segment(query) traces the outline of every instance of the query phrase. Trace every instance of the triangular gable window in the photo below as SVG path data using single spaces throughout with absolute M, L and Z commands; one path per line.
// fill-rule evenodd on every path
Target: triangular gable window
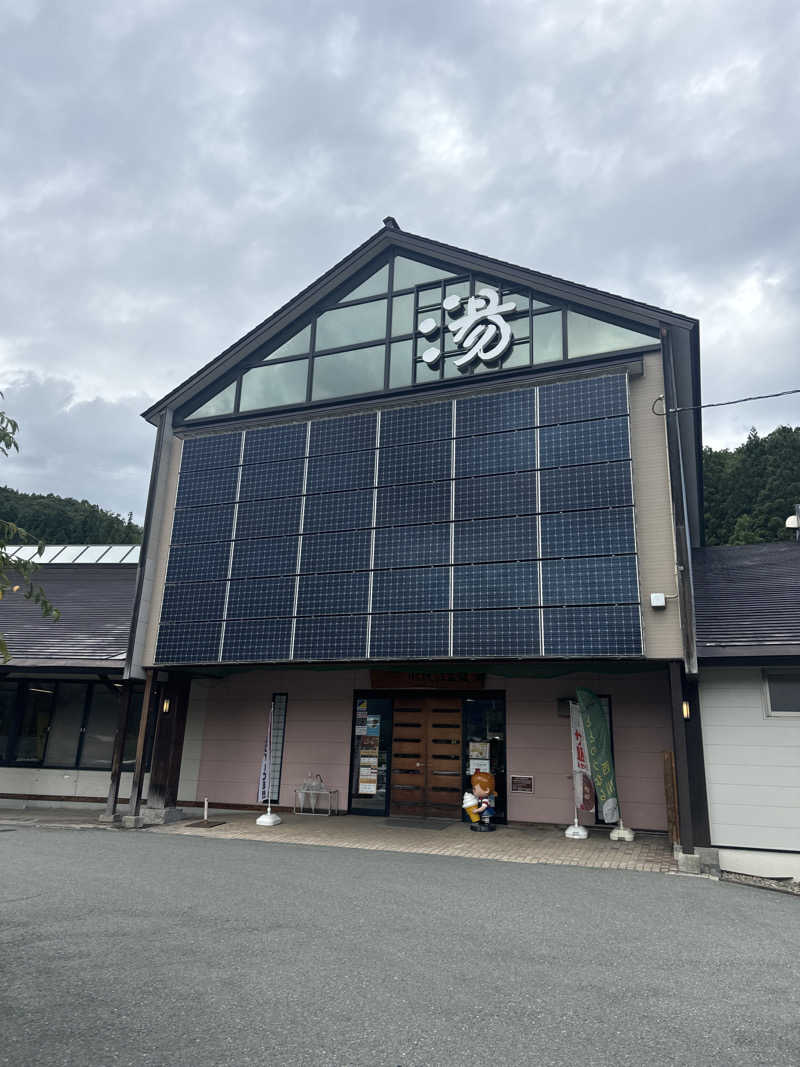
M 453 273 L 401 256 L 396 256 L 394 268 L 394 281 L 393 286 L 394 290 L 406 289 L 420 285 L 430 281 L 435 281 L 454 276 Z
M 569 358 L 574 358 L 633 348 L 640 348 L 647 345 L 655 345 L 659 343 L 657 338 L 570 311 L 567 315 L 568 354 Z
M 236 383 L 233 382 L 192 412 L 184 416 L 187 420 L 214 417 L 233 413 L 236 389 Z
M 388 264 L 386 264 L 354 289 L 341 298 L 340 302 L 349 301 L 366 297 L 381 295 L 388 291 L 389 268 Z
M 287 341 L 271 352 L 265 359 L 275 359 L 304 354 L 310 352 L 311 326 L 308 325 L 293 336 Z

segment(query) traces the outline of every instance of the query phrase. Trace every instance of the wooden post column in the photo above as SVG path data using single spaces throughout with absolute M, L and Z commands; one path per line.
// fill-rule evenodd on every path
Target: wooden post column
M 694 829 L 692 811 L 692 799 L 686 731 L 686 721 L 683 714 L 684 689 L 682 663 L 672 660 L 669 664 L 669 673 L 672 719 L 672 728 L 677 790 L 679 832 L 682 851 L 690 854 L 694 852 Z
M 158 692 L 159 688 L 155 679 L 155 672 L 149 668 L 146 672 L 146 678 L 138 736 L 134 770 L 130 793 L 128 812 L 127 818 L 132 820 L 131 825 L 136 825 L 135 821 L 140 817 L 141 800 L 145 770 L 145 750 L 151 722 L 156 712 Z
M 99 816 L 100 821 L 109 822 L 116 822 L 121 817 L 116 813 L 125 741 L 127 732 L 133 688 L 133 681 L 129 678 L 125 684 L 125 688 L 120 694 L 120 706 L 113 745 L 109 789 L 104 813 Z
M 175 815 L 179 777 L 191 682 L 191 675 L 171 672 L 166 684 L 162 689 L 158 707 L 147 802 L 146 821 L 167 821 Z

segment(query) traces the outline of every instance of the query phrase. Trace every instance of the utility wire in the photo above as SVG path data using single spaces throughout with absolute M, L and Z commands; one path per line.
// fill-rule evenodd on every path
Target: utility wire
M 800 389 L 791 389 L 786 391 L 747 397 L 731 401 L 711 403 L 667 409 L 663 411 L 657 411 L 656 406 L 660 401 L 664 401 L 664 396 L 662 395 L 656 398 L 651 406 L 653 413 L 661 416 L 688 411 L 714 407 L 728 406 L 746 402 L 791 395 L 800 393 Z

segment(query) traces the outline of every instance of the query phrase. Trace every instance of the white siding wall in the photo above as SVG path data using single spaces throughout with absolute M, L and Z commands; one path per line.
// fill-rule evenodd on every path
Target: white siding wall
M 719 846 L 800 851 L 800 718 L 768 718 L 765 714 L 759 668 L 702 668 L 700 676 L 700 702 L 712 845 Z
M 110 775 L 108 771 L 84 770 L 66 770 L 49 768 L 4 767 L 0 769 L 0 806 L 22 806 L 30 802 L 25 798 L 33 796 L 44 802 L 50 798 L 55 806 L 63 802 L 52 798 L 66 798 L 71 801 L 85 801 L 104 802 L 109 789 Z M 133 773 L 128 772 L 121 775 L 119 791 L 119 797 L 128 800 Z M 146 798 L 149 775 L 145 775 L 143 793 Z

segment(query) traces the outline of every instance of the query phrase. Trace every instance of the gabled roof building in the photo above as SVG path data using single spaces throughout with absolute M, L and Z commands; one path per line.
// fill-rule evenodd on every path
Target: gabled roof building
M 623 818 L 642 830 L 666 830 L 670 817 L 664 789 L 665 760 L 675 763 L 680 839 L 687 850 L 705 833 L 688 788 L 693 739 L 683 717 L 697 667 L 692 611 L 691 546 L 701 544 L 701 514 L 698 324 L 696 320 L 404 232 L 391 217 L 374 236 L 144 413 L 158 429 L 129 657 L 131 674 L 147 683 L 143 724 L 156 723 L 148 809 L 150 819 L 169 818 L 177 803 L 205 797 L 221 806 L 254 805 L 268 709 L 273 707 L 273 801 L 288 806 L 306 776 L 320 774 L 342 810 L 367 814 L 459 817 L 462 794 L 473 768 L 490 769 L 497 782 L 497 818 L 522 822 L 571 822 L 573 811 L 569 722 L 564 703 L 583 685 L 602 698 L 610 722 Z

